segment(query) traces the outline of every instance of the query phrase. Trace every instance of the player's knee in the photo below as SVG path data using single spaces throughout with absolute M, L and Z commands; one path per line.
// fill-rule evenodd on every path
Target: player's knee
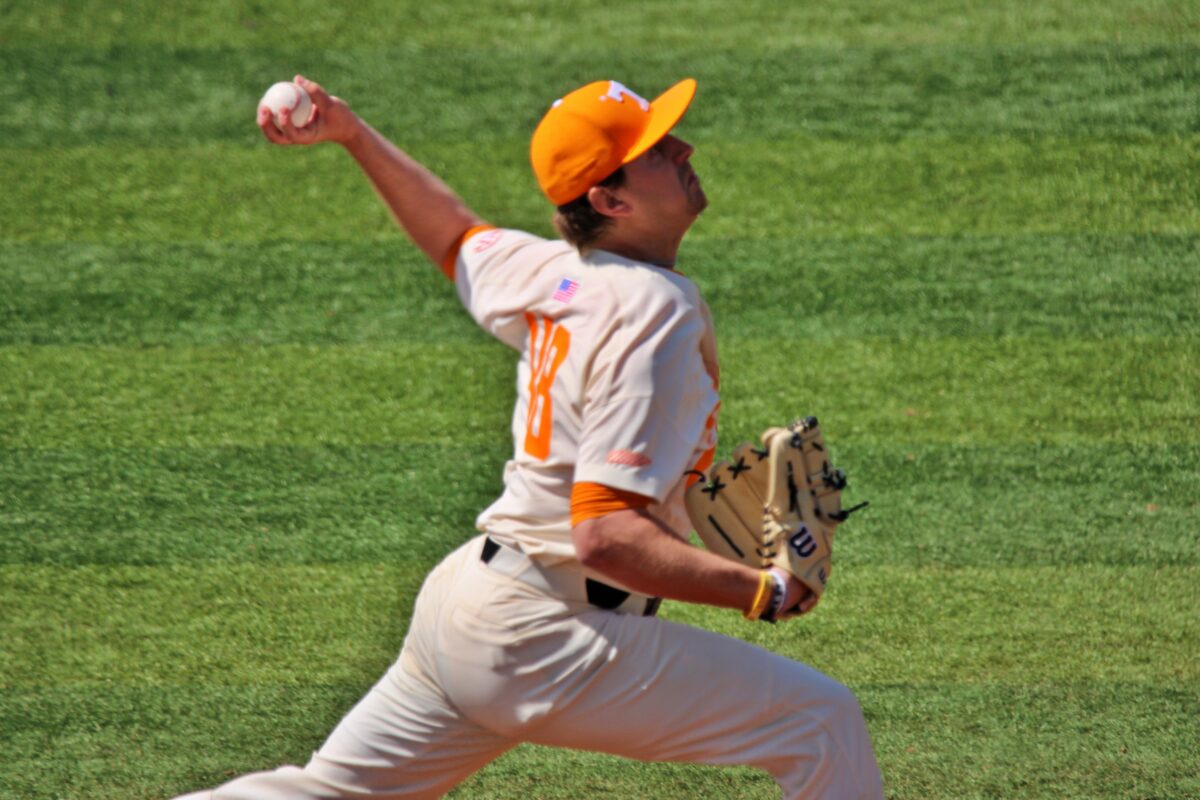
M 865 733 L 865 721 L 859 700 L 847 686 L 822 674 L 818 686 L 812 686 L 814 690 L 795 712 L 794 721 L 797 734 L 801 737 L 811 737 L 818 740 L 831 738 L 845 745 L 862 737 Z
M 848 744 L 848 740 L 857 740 L 865 734 L 865 721 L 861 705 L 855 694 L 846 686 L 835 681 L 827 694 L 828 723 L 832 729 L 839 732 L 838 738 Z
M 846 686 L 835 681 L 836 688 L 832 693 L 832 701 L 836 706 L 840 715 L 856 718 L 862 718 L 862 712 L 861 706 L 855 694 Z
M 820 684 L 819 693 L 793 712 L 787 734 L 777 742 L 778 749 L 773 760 L 763 765 L 781 786 L 785 798 L 855 798 L 880 796 L 869 787 L 878 785 L 878 769 L 874 762 L 861 706 L 855 694 L 846 686 L 826 677 Z

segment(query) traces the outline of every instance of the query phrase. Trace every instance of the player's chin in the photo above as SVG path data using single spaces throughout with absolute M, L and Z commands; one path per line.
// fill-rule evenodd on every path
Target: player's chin
M 702 189 L 697 185 L 695 185 L 689 195 L 688 205 L 691 212 L 696 217 L 708 207 L 708 198 Z

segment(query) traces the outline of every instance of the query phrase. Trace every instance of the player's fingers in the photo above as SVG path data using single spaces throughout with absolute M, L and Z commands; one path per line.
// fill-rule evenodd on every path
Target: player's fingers
M 772 566 L 770 569 L 785 580 L 785 591 L 778 618 L 785 619 L 803 614 L 816 605 L 818 598 L 809 587 L 789 572 L 778 566 Z
M 309 95 L 315 107 L 319 109 L 323 109 L 327 108 L 332 104 L 334 99 L 317 83 L 308 79 L 301 75 L 296 75 L 293 82 L 301 86 Z
M 291 122 L 291 128 L 289 135 L 293 143 L 301 145 L 311 145 L 325 140 L 324 128 L 320 110 L 314 105 L 307 119 L 293 118 Z
M 271 110 L 265 106 L 259 106 L 257 113 L 256 121 L 260 129 L 268 140 L 276 144 L 285 145 L 290 143 L 282 134 L 275 124 Z
M 314 140 L 314 127 L 299 128 L 295 123 L 305 121 L 294 118 L 295 110 L 286 107 L 281 109 L 278 115 L 278 125 L 280 134 L 287 144 L 296 144 L 300 145 L 311 144 Z
M 808 590 L 806 595 L 797 606 L 797 610 L 799 614 L 806 614 L 814 608 L 819 600 L 818 596 L 810 590 Z
M 341 99 L 328 93 L 317 83 L 301 75 L 296 75 L 293 81 L 309 94 L 313 106 L 312 116 L 306 125 L 300 129 L 299 143 L 314 143 L 322 141 L 343 141 L 354 132 L 359 120 Z

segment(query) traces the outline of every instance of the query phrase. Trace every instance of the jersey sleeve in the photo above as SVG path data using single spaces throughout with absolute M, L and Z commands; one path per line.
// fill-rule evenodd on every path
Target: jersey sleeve
M 711 431 L 706 425 L 719 399 L 705 366 L 699 346 L 705 330 L 704 319 L 694 307 L 670 304 L 613 337 L 609 345 L 600 351 L 587 387 L 574 481 L 591 482 L 646 496 L 660 503 L 696 461 L 697 451 L 707 447 Z
M 488 227 L 473 228 L 465 235 L 451 261 L 449 257 L 443 267 L 453 277 L 459 297 L 466 309 L 481 327 L 505 341 L 513 335 L 513 322 L 523 320 L 523 310 L 530 301 L 527 288 L 539 270 L 554 254 L 554 244 L 540 237 L 518 230 Z M 519 323 L 515 329 L 518 334 L 522 329 Z
M 465 242 L 478 234 L 491 230 L 496 230 L 495 226 L 487 224 L 480 224 L 467 229 L 454 242 L 440 264 L 440 269 L 449 280 L 454 281 L 456 276 L 458 257 Z

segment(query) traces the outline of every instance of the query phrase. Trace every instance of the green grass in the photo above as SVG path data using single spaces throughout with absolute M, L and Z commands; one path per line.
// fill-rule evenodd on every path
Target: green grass
M 1189 234 L 1200 228 L 1200 195 L 1189 177 L 1200 170 L 1200 149 L 1195 138 L 1163 137 L 1133 142 L 1050 139 L 1029 142 L 1003 138 L 865 143 L 808 139 L 707 144 L 695 162 L 706 186 L 724 188 L 713 197 L 712 216 L 698 222 L 695 239 L 750 236 L 967 235 L 1048 233 Z M 163 148 L 0 149 L 0 167 L 14 182 L 0 203 L 9 237 L 15 241 L 176 242 L 216 238 L 228 241 L 389 239 L 397 235 L 389 218 L 344 155 L 329 149 L 299 153 L 264 149 L 225 145 Z M 487 219 L 548 234 L 548 211 L 537 193 L 525 159 L 523 139 L 494 145 L 509 155 L 491 161 L 486 172 L 471 165 L 477 146 L 458 143 L 416 146 L 413 153 L 438 166 L 452 184 Z M 345 197 L 344 203 L 328 203 L 330 196 Z
M 215 445 L 435 443 L 448 447 L 475 447 L 493 442 L 507 423 L 512 390 L 510 360 L 493 346 L 423 345 L 128 348 L 12 347 L 0 351 L 0 367 L 8 378 L 0 409 L 13 424 L 0 433 L 0 444 L 9 447 L 114 446 L 143 447 Z M 1117 443 L 1195 441 L 1200 398 L 1189 390 L 1200 382 L 1200 343 L 1184 338 L 1099 339 L 974 339 L 860 339 L 803 343 L 803 351 L 780 350 L 778 340 L 757 339 L 730 343 L 724 355 L 735 367 L 725 376 L 727 434 L 741 439 L 801 404 L 813 410 L 837 409 L 833 430 L 846 440 L 959 443 L 1071 443 L 1081 439 Z M 780 395 L 780 382 L 799 382 L 803 397 Z M 459 406 L 445 404 L 446 380 L 454 383 Z
M 704 44 L 747 49 L 813 44 L 873 42 L 927 44 L 942 42 L 1034 41 L 1057 44 L 1091 41 L 1196 40 L 1198 12 L 1192 4 L 1178 0 L 1121 0 L 1117 2 L 1054 0 L 1032 7 L 1018 0 L 981 4 L 958 0 L 903 4 L 872 0 L 855 0 L 832 8 L 749 0 L 733 16 L 716 0 L 683 3 L 660 0 L 637 7 L 587 0 L 566 6 L 539 0 L 494 0 L 482 8 L 404 0 L 370 0 L 345 9 L 310 0 L 281 7 L 222 1 L 167 9 L 149 0 L 131 0 L 112 6 L 69 0 L 44 5 L 25 0 L 12 4 L 0 44 L 14 44 L 27 38 L 62 45 L 143 43 L 210 44 L 252 49 L 286 32 L 288 41 L 296 45 L 363 48 L 417 46 L 444 48 L 481 47 L 507 54 L 535 48 L 554 51 L 591 42 L 647 48 L 649 42 L 697 48 Z
M 787 626 L 751 626 L 732 613 L 667 603 L 665 616 L 756 642 L 832 673 L 861 698 L 891 798 L 1200 798 L 1200 189 L 1200 10 L 1191 2 L 804 3 L 598 2 L 279 4 L 18 1 L 0 16 L 0 378 L 0 799 L 159 798 L 283 763 L 301 763 L 395 656 L 424 573 L 472 532 L 474 516 L 499 492 L 513 393 L 512 356 L 467 320 L 447 282 L 408 245 L 343 153 L 270 148 L 251 123 L 255 101 L 269 83 L 302 71 L 321 81 L 448 180 L 491 221 L 547 233 L 549 215 L 527 169 L 527 135 L 550 100 L 583 81 L 612 76 L 649 95 L 690 74 L 701 91 L 681 128 L 713 204 L 683 246 L 681 265 L 710 300 L 721 340 L 724 445 L 799 413 L 818 413 L 865 512 L 843 529 L 831 589 L 815 616 Z M 471 778 L 452 798 L 772 798 L 778 794 L 767 775 L 522 746 Z
M 1200 71 L 1200 43 L 1086 44 L 1051 46 L 1026 42 L 984 47 L 954 43 L 857 47 L 805 46 L 760 50 L 750 59 L 736 48 L 699 62 L 687 46 L 657 46 L 652 53 L 537 48 L 521 59 L 497 58 L 492 50 L 476 48 L 433 54 L 426 48 L 390 48 L 374 50 L 280 49 L 275 42 L 250 49 L 164 45 L 80 46 L 54 49 L 24 45 L 0 49 L 0 69 L 22 79 L 0 86 L 0 100 L 8 111 L 0 121 L 0 137 L 8 147 L 43 147 L 50 136 L 57 145 L 74 147 L 112 143 L 146 147 L 232 143 L 261 146 L 261 136 L 250 121 L 264 81 L 300 70 L 332 87 L 382 129 L 400 135 L 405 143 L 446 141 L 501 142 L 525 139 L 547 102 L 546 95 L 594 78 L 601 62 L 614 74 L 635 76 L 646 94 L 662 90 L 686 71 L 700 79 L 700 102 L 688 112 L 685 130 L 702 145 L 720 139 L 775 139 L 804 135 L 818 138 L 890 141 L 928 137 L 1044 137 L 1085 133 L 1091 139 L 1194 134 L 1198 111 L 1191 92 Z M 759 114 L 771 106 L 787 113 Z
M 429 565 L 446 552 L 448 531 L 467 532 L 478 510 L 494 497 L 506 449 L 501 445 L 479 448 L 465 464 L 445 460 L 438 446 L 307 446 L 38 450 L 8 450 L 0 458 L 0 479 L 8 486 L 0 514 L 0 534 L 7 543 L 0 564 L 72 566 L 102 565 L 279 564 L 387 563 Z M 840 446 L 838 460 L 853 472 L 852 497 L 871 500 L 874 510 L 858 517 L 847 535 L 842 563 L 849 571 L 865 565 L 942 566 L 1200 566 L 1196 497 L 1200 497 L 1200 459 L 1195 445 L 969 446 L 870 442 Z
M 897 236 L 732 238 L 684 246 L 687 269 L 709 295 L 724 340 L 756 337 L 785 326 L 790 336 L 819 341 L 849 337 L 1075 336 L 1175 336 L 1200 324 L 1200 243 L 1194 235 L 1026 235 L 1002 236 Z M 464 321 L 460 305 L 440 274 L 428 269 L 414 249 L 401 243 L 274 241 L 258 243 L 120 244 L 45 243 L 13 244 L 0 253 L 5 285 L 0 301 L 0 343 L 7 345 L 240 345 L 386 343 L 483 343 L 488 337 Z M 773 283 L 772 302 L 765 301 L 760 287 Z

